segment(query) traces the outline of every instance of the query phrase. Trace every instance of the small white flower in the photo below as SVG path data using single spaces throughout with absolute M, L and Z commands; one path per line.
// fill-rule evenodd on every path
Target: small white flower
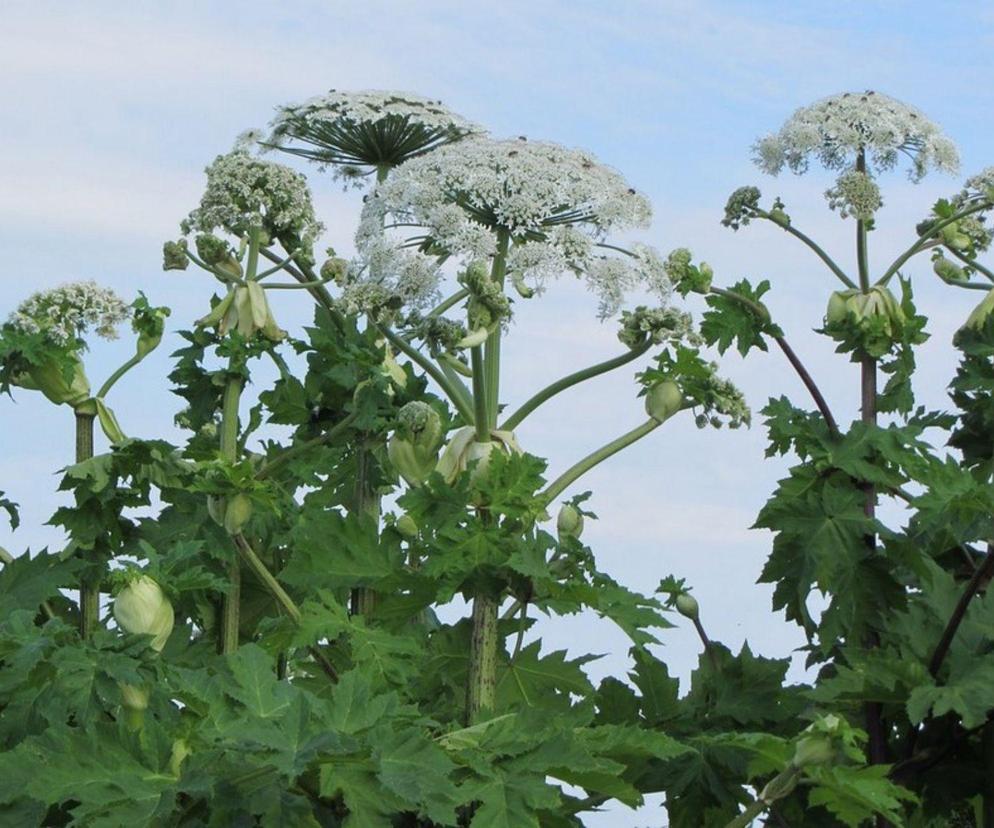
M 828 169 L 841 170 L 853 167 L 858 153 L 864 150 L 869 164 L 878 171 L 894 168 L 902 153 L 911 160 L 910 177 L 917 182 L 930 168 L 953 173 L 958 167 L 958 153 L 953 143 L 921 111 L 880 93 L 868 91 L 864 93 L 845 93 L 829 97 L 797 110 L 778 132 L 760 139 L 754 147 L 756 164 L 764 171 L 776 175 L 786 166 L 797 173 L 806 172 L 812 154 Z
M 880 189 L 871 176 L 857 170 L 848 170 L 839 176 L 835 186 L 826 191 L 825 195 L 831 210 L 839 210 L 839 214 L 843 219 L 850 216 L 863 220 L 870 220 L 883 203 Z
M 98 336 L 107 339 L 117 339 L 117 327 L 130 316 L 130 307 L 111 290 L 99 286 L 93 281 L 67 283 L 52 289 L 35 293 L 23 302 L 8 320 L 13 327 L 25 333 L 32 334 L 43 333 L 50 342 L 62 346 L 77 346 L 87 331 L 92 328 Z

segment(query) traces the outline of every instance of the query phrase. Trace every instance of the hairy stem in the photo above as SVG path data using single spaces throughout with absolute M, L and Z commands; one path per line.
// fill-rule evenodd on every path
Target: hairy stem
M 760 217 L 767 219 L 798 239 L 811 249 L 843 284 L 850 288 L 855 288 L 856 285 L 830 256 L 815 242 L 809 237 L 789 224 L 785 225 L 773 220 L 767 212 L 759 211 Z
M 651 417 L 641 425 L 599 448 L 579 461 L 567 470 L 548 486 L 538 497 L 544 504 L 548 504 L 570 485 L 588 471 L 601 462 L 650 433 L 663 423 Z
M 360 433 L 356 439 L 356 474 L 353 492 L 354 512 L 357 516 L 370 518 L 377 534 L 379 533 L 381 502 L 374 485 L 375 463 L 375 456 L 370 443 L 376 436 L 366 433 Z M 377 598 L 375 591 L 367 587 L 355 587 L 351 594 L 351 610 L 354 615 L 368 615 L 375 609 Z
M 471 347 L 471 362 L 473 373 L 473 392 L 474 414 L 473 422 L 476 434 L 476 441 L 483 443 L 490 442 L 490 433 L 488 395 L 486 376 L 485 359 L 482 346 Z
M 493 711 L 495 707 L 496 675 L 498 635 L 497 625 L 498 617 L 498 602 L 493 596 L 480 593 L 474 596 L 472 618 L 472 635 L 466 707 L 466 724 L 471 725 L 477 722 L 483 713 Z
M 567 375 L 539 391 L 517 409 L 500 427 L 504 430 L 513 430 L 530 414 L 541 405 L 558 394 L 576 385 L 629 363 L 646 353 L 652 345 L 650 340 L 616 357 Z
M 229 363 L 229 375 L 223 392 L 220 445 L 221 458 L 231 463 L 236 462 L 238 453 L 238 411 L 244 380 L 240 373 L 235 372 L 236 365 L 233 358 Z M 238 557 L 232 557 L 227 566 L 228 589 L 223 598 L 220 631 L 219 650 L 223 655 L 232 652 L 238 647 L 240 615 L 241 575 Z
M 83 640 L 88 639 L 99 625 L 100 598 L 100 578 L 93 573 L 83 577 L 80 582 L 80 635 Z M 94 457 L 94 415 L 77 411 L 75 415 L 75 461 L 81 463 Z

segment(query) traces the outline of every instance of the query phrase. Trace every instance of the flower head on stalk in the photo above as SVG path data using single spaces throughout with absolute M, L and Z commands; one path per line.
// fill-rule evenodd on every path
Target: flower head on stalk
M 880 172 L 895 167 L 902 153 L 912 162 L 909 174 L 912 180 L 919 181 L 930 168 L 953 173 L 958 169 L 958 153 L 953 143 L 943 135 L 939 127 L 917 109 L 880 93 L 868 91 L 864 93 L 844 93 L 825 98 L 809 106 L 798 109 L 777 132 L 761 139 L 755 144 L 756 162 L 763 171 L 776 175 L 786 166 L 798 174 L 807 170 L 811 156 L 815 156 L 829 170 L 846 170 L 853 167 L 858 155 L 863 152 L 871 168 Z
M 358 183 L 372 171 L 401 164 L 405 161 L 471 135 L 481 134 L 483 129 L 452 112 L 440 102 L 403 92 L 370 90 L 350 92 L 333 90 L 299 104 L 282 106 L 271 124 L 271 134 L 263 144 L 318 163 L 323 167 L 333 167 L 336 174 L 347 183 Z
M 38 292 L 26 299 L 8 319 L 8 325 L 25 334 L 39 334 L 52 345 L 75 349 L 83 346 L 83 336 L 92 328 L 99 337 L 106 339 L 117 339 L 117 327 L 129 317 L 129 306 L 110 289 L 101 287 L 91 280 L 67 283 L 52 289 Z
M 218 229 L 240 238 L 252 230 L 260 230 L 272 239 L 292 238 L 309 247 L 324 228 L 315 217 L 309 189 L 303 175 L 283 165 L 253 157 L 243 150 L 236 150 L 220 156 L 206 169 L 207 185 L 200 204 L 181 224 L 182 233 L 212 234 Z
M 590 154 L 551 143 L 476 138 L 449 145 L 403 164 L 368 198 L 356 242 L 363 260 L 382 249 L 390 226 L 415 226 L 422 232 L 394 245 L 398 249 L 418 248 L 419 254 L 443 259 L 453 257 L 465 262 L 496 257 L 503 238 L 508 244 L 506 262 L 508 278 L 522 296 L 529 296 L 549 279 L 568 271 L 584 276 L 601 298 L 601 315 L 607 317 L 618 311 L 624 292 L 644 284 L 661 296 L 668 295 L 670 285 L 661 259 L 653 249 L 641 244 L 626 252 L 603 243 L 608 232 L 647 225 L 652 211 L 646 198 L 631 188 L 618 172 L 601 164 Z

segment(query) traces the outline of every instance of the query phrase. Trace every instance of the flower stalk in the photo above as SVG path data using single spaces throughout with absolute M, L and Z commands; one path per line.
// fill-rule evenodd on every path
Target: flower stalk
M 99 623 L 100 601 L 100 578 L 93 574 L 83 575 L 80 584 L 80 635 L 83 640 L 89 639 Z M 94 430 L 95 414 L 77 409 L 75 413 L 75 463 L 81 463 L 94 457 Z

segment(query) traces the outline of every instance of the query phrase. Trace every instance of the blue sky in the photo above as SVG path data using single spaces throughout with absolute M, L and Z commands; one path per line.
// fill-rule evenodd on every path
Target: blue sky
M 994 162 L 994 94 L 990 82 L 994 13 L 975 3 L 871 2 L 436 2 L 89 2 L 85 4 L 7 0 L 1 34 L 0 237 L 6 265 L 0 278 L 0 316 L 33 291 L 71 279 L 94 278 L 130 298 L 139 290 L 173 308 L 172 331 L 204 313 L 213 285 L 194 274 L 161 273 L 160 246 L 199 198 L 205 165 L 247 127 L 265 125 L 277 104 L 301 100 L 328 89 L 393 88 L 435 96 L 499 136 L 522 135 L 586 148 L 622 172 L 654 201 L 656 220 L 642 238 L 665 251 L 685 245 L 714 266 L 719 285 L 745 277 L 773 280 L 770 307 L 819 379 L 843 423 L 856 416 L 855 371 L 813 335 L 833 283 L 803 249 L 771 227 L 748 227 L 736 234 L 718 225 L 727 193 L 748 182 L 784 196 L 796 224 L 850 263 L 852 226 L 826 210 L 827 174 L 767 179 L 750 164 L 750 144 L 806 103 L 835 92 L 873 88 L 914 104 L 943 126 L 960 148 L 964 177 Z M 770 538 L 747 528 L 786 465 L 762 459 L 765 442 L 760 421 L 749 432 L 699 432 L 687 416 L 600 468 L 583 483 L 601 520 L 586 532 L 605 569 L 632 586 L 651 591 L 666 573 L 688 578 L 700 599 L 704 622 L 714 638 L 782 657 L 801 642 L 797 633 L 769 611 L 769 590 L 755 585 Z M 58 533 L 40 527 L 58 504 L 56 471 L 72 456 L 71 414 L 23 392 L 0 402 L 0 487 L 24 506 L 25 527 L 13 534 L 0 526 L 0 544 L 16 552 L 59 543 Z M 618 352 L 614 325 L 596 322 L 596 299 L 565 279 L 522 310 L 509 339 L 507 393 L 512 404 L 556 376 Z M 523 426 L 518 435 L 526 449 L 550 458 L 553 472 L 641 420 L 630 369 L 573 392 Z M 924 259 L 908 268 L 932 323 L 918 387 L 928 405 L 942 405 L 952 366 L 949 338 L 977 298 L 940 289 Z M 883 266 L 900 251 L 934 198 L 957 189 L 961 178 L 933 176 L 914 187 L 897 171 L 882 179 L 885 203 L 872 244 L 871 265 Z M 163 384 L 174 338 L 116 390 L 112 401 L 126 431 L 141 436 L 169 435 L 178 401 Z M 787 394 L 806 405 L 800 385 L 776 354 L 743 362 L 731 354 L 722 363 L 758 411 L 770 395 Z M 600 674 L 625 670 L 625 640 L 604 622 L 583 618 L 545 624 L 547 642 L 610 654 L 593 668 Z M 331 244 L 348 251 L 360 201 L 312 170 L 312 189 Z M 698 657 L 698 642 L 688 628 L 664 632 L 664 652 L 677 675 L 686 676 Z M 129 354 L 130 343 L 96 347 L 87 362 L 95 384 Z M 293 292 L 276 306 L 284 328 L 305 323 L 311 309 Z

